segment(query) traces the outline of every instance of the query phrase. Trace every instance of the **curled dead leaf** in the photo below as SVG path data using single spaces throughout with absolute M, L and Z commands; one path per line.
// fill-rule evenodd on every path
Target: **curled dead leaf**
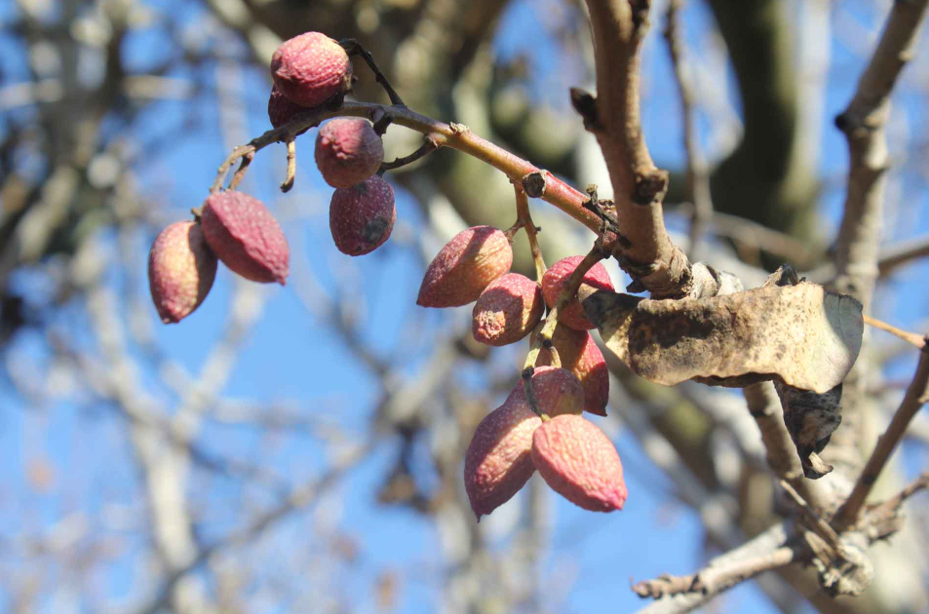
M 841 383 L 856 360 L 861 346 L 863 327 L 861 304 L 854 298 L 828 291 L 816 284 L 801 281 L 795 285 L 779 285 L 782 277 L 759 288 L 704 299 L 652 300 L 604 291 L 595 292 L 584 301 L 585 314 L 597 326 L 607 346 L 636 373 L 650 381 L 670 386 L 692 379 L 712 385 L 742 387 L 759 381 L 772 380 L 822 395 Z
M 841 422 L 841 406 L 842 388 L 841 384 L 822 394 L 791 387 L 775 381 L 775 388 L 780 398 L 786 426 L 796 447 L 805 476 L 811 479 L 817 479 L 831 472 L 833 467 L 822 460 L 818 455 L 825 447 Z

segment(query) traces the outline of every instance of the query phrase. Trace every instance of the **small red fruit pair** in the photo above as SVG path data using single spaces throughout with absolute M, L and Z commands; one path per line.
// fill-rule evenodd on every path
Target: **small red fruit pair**
M 472 509 L 479 519 L 512 498 L 525 485 L 537 468 L 550 487 L 576 505 L 591 511 L 612 511 L 622 509 L 627 495 L 621 462 L 614 446 L 601 430 L 580 415 L 583 409 L 583 392 L 577 379 L 565 369 L 550 367 L 539 367 L 532 376 L 533 393 L 540 411 L 551 417 L 545 422 L 531 410 L 520 381 L 503 404 L 486 416 L 477 427 L 466 454 L 464 476 L 466 489 Z
M 247 279 L 262 283 L 278 282 L 283 285 L 289 272 L 289 247 L 280 226 L 273 216 L 259 200 L 238 191 L 225 191 L 210 195 L 203 204 L 199 220 L 174 223 L 163 230 L 154 241 L 149 257 L 148 270 L 151 294 L 159 315 L 165 323 L 176 323 L 191 313 L 203 302 L 213 283 L 217 267 L 217 260 L 221 260 L 229 269 Z

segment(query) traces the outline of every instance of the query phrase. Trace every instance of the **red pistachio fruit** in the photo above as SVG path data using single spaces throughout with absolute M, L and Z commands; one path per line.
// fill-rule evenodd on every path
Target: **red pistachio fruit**
M 277 128 L 285 124 L 289 121 L 296 115 L 308 109 L 296 104 L 291 101 L 278 89 L 276 85 L 272 85 L 272 89 L 270 95 L 268 105 L 268 114 L 270 122 L 273 128 Z M 307 130 L 303 130 L 298 134 L 303 134 Z
M 488 285 L 478 299 L 473 309 L 472 332 L 476 341 L 494 346 L 501 346 L 517 342 L 528 334 L 541 320 L 544 310 L 544 303 L 540 286 L 535 282 L 520 274 L 508 273 Z
M 503 232 L 490 226 L 475 226 L 462 231 L 446 244 L 429 265 L 424 277 L 416 303 L 424 307 L 450 307 L 464 305 L 475 301 L 489 284 L 510 270 L 513 257 L 510 241 Z
M 283 42 L 272 56 L 270 70 L 275 83 L 282 93 L 295 104 L 305 107 L 316 107 L 333 97 L 350 89 L 352 73 L 352 64 L 347 54 L 338 42 L 319 32 L 308 32 Z
M 557 352 L 563 368 L 570 370 L 580 381 L 584 391 L 584 410 L 596 415 L 606 416 L 606 408 L 609 398 L 609 372 L 603 355 L 590 333 L 573 329 L 563 325 L 556 327 L 552 341 L 554 348 Z M 549 365 L 553 363 L 552 352 L 543 348 L 540 352 L 536 365 Z M 537 327 L 534 335 L 541 331 L 541 327 Z
M 569 370 L 549 366 L 535 367 L 531 380 L 533 394 L 539 411 L 551 417 L 567 413 L 576 414 L 581 414 L 584 407 L 584 393 L 580 382 Z M 525 393 L 525 386 L 521 378 L 508 397 L 507 401 L 527 404 Z
M 534 430 L 540 426 L 541 421 L 523 400 L 508 398 L 504 404 L 486 416 L 478 426 L 469 445 L 465 458 L 464 480 L 471 507 L 479 521 L 481 516 L 488 514 L 513 497 L 525 484 L 535 471 L 531 457 L 532 435 Z
M 201 223 L 206 241 L 221 261 L 232 271 L 249 280 L 264 283 L 277 282 L 284 285 L 289 271 L 289 246 L 279 224 L 261 201 L 241 192 L 228 190 L 210 195 L 202 206 Z
M 357 256 L 369 253 L 381 245 L 389 238 L 396 219 L 396 210 L 393 190 L 389 183 L 378 175 L 372 175 L 365 181 L 346 189 L 338 189 L 333 193 L 330 204 L 330 229 L 335 245 L 342 253 L 353 256 Z
M 583 256 L 571 256 L 559 261 L 546 271 L 541 282 L 543 295 L 548 306 L 554 306 L 564 286 L 571 274 L 583 260 Z M 588 330 L 596 327 L 585 317 L 582 306 L 575 297 L 559 315 L 558 320 L 568 326 L 577 330 Z M 599 289 L 613 291 L 614 287 L 604 266 L 598 262 L 583 276 L 582 283 Z
M 362 182 L 375 173 L 383 162 L 384 152 L 381 140 L 368 120 L 353 118 L 338 118 L 325 123 L 319 130 L 315 145 L 315 159 L 322 176 L 329 185 L 336 188 L 348 188 Z
M 164 323 L 177 323 L 191 313 L 202 303 L 212 286 L 217 268 L 217 258 L 206 243 L 201 225 L 193 221 L 182 221 L 170 225 L 157 236 L 151 248 L 148 264 L 148 274 L 151 294 L 158 313 Z
M 573 503 L 586 510 L 607 512 L 622 509 L 627 495 L 620 458 L 608 437 L 595 425 L 581 416 L 572 414 L 564 414 L 547 421 L 534 431 L 532 445 L 532 461 L 551 488 Z

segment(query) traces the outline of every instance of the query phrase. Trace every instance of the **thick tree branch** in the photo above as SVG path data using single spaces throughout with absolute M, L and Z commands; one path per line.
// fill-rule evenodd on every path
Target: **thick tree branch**
M 836 118 L 836 124 L 846 135 L 850 157 L 847 191 L 843 216 L 836 244 L 836 289 L 859 299 L 868 315 L 878 271 L 878 253 L 883 212 L 886 172 L 890 164 L 885 127 L 890 113 L 890 96 L 904 66 L 911 56 L 929 5 L 929 0 L 914 0 L 893 3 L 877 46 L 859 81 L 854 95 L 846 110 Z M 843 385 L 842 428 L 837 431 L 824 455 L 826 461 L 833 464 L 848 478 L 858 473 L 863 459 L 860 452 L 864 421 L 862 415 L 868 408 L 865 387 L 866 373 L 875 367 L 864 358 L 856 364 Z M 846 504 L 839 526 L 849 526 L 860 507 L 860 502 L 853 502 L 851 508 Z
M 691 289 L 691 270 L 687 256 L 668 238 L 663 219 L 662 202 L 668 186 L 668 173 L 655 167 L 648 151 L 641 128 L 639 102 L 639 50 L 648 26 L 649 0 L 587 0 L 593 34 L 596 70 L 597 97 L 575 90 L 571 94 L 575 108 L 583 117 L 587 128 L 596 136 L 608 168 L 613 188 L 619 233 L 630 241 L 617 246 L 614 254 L 627 272 L 656 298 L 674 298 L 687 296 Z
M 885 129 L 890 110 L 890 95 L 904 66 L 912 56 L 929 4 L 929 0 L 908 0 L 894 3 L 874 55 L 861 77 L 855 94 L 847 109 L 836 118 L 836 125 L 846 134 L 850 156 L 849 180 L 843 219 L 837 241 L 837 284 L 840 290 L 851 294 L 860 300 L 867 310 L 878 271 L 878 252 L 886 173 L 889 163 Z

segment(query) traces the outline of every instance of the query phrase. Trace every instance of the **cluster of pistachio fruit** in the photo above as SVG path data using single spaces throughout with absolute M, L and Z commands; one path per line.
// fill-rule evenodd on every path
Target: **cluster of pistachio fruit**
M 465 458 L 465 484 L 472 508 L 478 519 L 513 497 L 537 470 L 553 489 L 585 510 L 604 511 L 621 510 L 627 495 L 619 456 L 606 434 L 580 414 L 605 415 L 610 383 L 604 357 L 588 331 L 595 327 L 585 316 L 576 296 L 559 312 L 555 331 L 540 350 L 524 385 L 521 381 L 502 404 L 478 424 Z M 149 282 L 155 306 L 164 323 L 179 322 L 201 305 L 212 285 L 219 260 L 246 280 L 285 283 L 289 269 L 289 247 L 279 224 L 260 200 L 231 189 L 214 191 L 195 212 L 195 220 L 172 223 L 156 237 L 149 259 Z M 493 346 L 509 345 L 532 335 L 538 345 L 546 303 L 551 309 L 583 257 L 564 258 L 546 271 L 538 282 L 511 271 L 513 234 L 488 226 L 477 226 L 462 231 L 443 247 L 427 269 L 416 303 L 424 307 L 456 307 L 474 302 L 472 330 L 475 340 Z M 380 135 L 367 119 L 337 117 L 321 125 L 316 139 L 315 161 L 325 181 L 335 189 L 330 202 L 330 229 L 336 248 L 349 256 L 371 253 L 389 238 L 396 219 L 393 188 L 379 173 L 385 155 Z M 283 43 L 273 56 L 270 69 L 274 81 L 267 109 L 272 126 L 278 128 L 309 109 L 339 102 L 351 88 L 353 67 L 345 47 L 322 33 L 308 32 Z M 582 283 L 601 289 L 614 289 L 605 268 L 598 262 L 583 276 Z

